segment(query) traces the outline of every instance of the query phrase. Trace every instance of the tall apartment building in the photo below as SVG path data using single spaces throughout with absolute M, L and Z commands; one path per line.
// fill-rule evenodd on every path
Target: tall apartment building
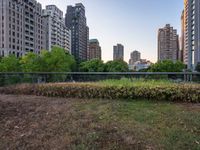
M 10 54 L 13 54 L 19 57 L 27 53 L 28 52 L 33 52 L 37 54 L 39 54 L 41 50 L 45 48 L 45 34 L 42 16 L 42 7 L 40 3 L 39 3 L 35 0 L 0 0 L 0 56 L 6 56 Z
M 184 33 L 184 55 L 184 63 L 187 65 L 188 69 L 194 70 L 194 69 L 198 62 L 200 62 L 200 43 L 199 45 L 200 37 L 200 1 L 198 0 L 184 0 L 184 29 L 183 27 Z
M 54 5 L 49 5 L 45 7 L 47 8 L 43 10 L 43 16 L 46 32 L 46 49 L 50 51 L 53 46 L 58 46 L 63 48 L 71 53 L 71 31 L 65 26 L 65 22 L 63 16 L 63 12 Z
M 173 29 L 174 28 L 169 25 L 171 24 L 167 24 L 164 28 L 159 29 L 158 34 L 158 60 L 169 60 L 176 61 L 178 60 L 179 52 L 179 36 L 177 34 L 177 30 Z
M 134 65 L 134 63 L 141 60 L 141 53 L 140 52 L 135 50 L 135 51 L 132 52 L 130 56 L 129 65 Z
M 118 44 L 115 46 L 113 46 L 113 60 L 124 60 L 124 46 L 122 44 Z
M 181 16 L 181 32 L 180 43 L 179 41 L 180 45 L 179 59 L 182 63 L 184 60 L 184 55 L 183 57 L 184 53 L 184 42 L 185 38 L 184 31 L 184 24 L 185 26 L 184 20 L 185 22 L 184 15 L 184 11 L 183 9 Z
M 96 39 L 91 39 L 89 42 L 88 58 L 88 60 L 95 59 L 100 59 L 101 61 L 101 48 L 99 44 L 99 41 Z
M 89 29 L 87 25 L 87 22 L 85 14 L 85 8 L 83 4 L 82 3 L 78 3 L 74 6 L 68 6 L 67 8 L 67 12 L 65 18 L 65 23 L 67 27 L 71 30 L 71 36 L 72 36 L 71 40 L 71 44 L 72 50 L 71 48 L 72 55 L 74 55 L 77 62 L 79 62 L 87 60 L 87 54 L 89 46 Z

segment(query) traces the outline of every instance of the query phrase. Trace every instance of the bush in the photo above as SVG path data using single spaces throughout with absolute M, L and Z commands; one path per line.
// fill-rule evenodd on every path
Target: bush
M 19 85 L 2 88 L 0 89 L 0 93 L 7 94 L 16 94 L 35 95 L 40 96 L 59 97 L 70 98 L 74 98 L 95 99 L 93 98 L 102 99 L 114 99 L 112 100 L 121 99 L 144 99 L 161 101 L 182 102 L 187 102 L 200 103 L 200 86 L 191 84 L 174 84 L 170 85 L 144 86 L 145 85 L 129 86 L 106 85 L 91 83 L 68 83 L 66 84 L 47 84 L 33 85 L 29 84 Z

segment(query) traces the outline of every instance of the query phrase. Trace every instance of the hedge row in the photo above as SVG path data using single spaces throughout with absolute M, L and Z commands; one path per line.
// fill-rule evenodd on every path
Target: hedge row
M 30 95 L 44 96 L 55 97 L 72 98 L 97 99 L 114 99 L 112 100 L 119 99 L 144 99 L 162 101 L 183 102 L 187 102 L 200 103 L 200 85 L 180 84 L 169 86 L 156 86 L 152 87 L 148 86 L 144 87 L 144 86 L 127 87 L 121 86 L 106 86 L 93 84 L 75 83 L 68 83 L 66 84 L 43 84 L 39 85 L 35 84 L 27 84 L 5 87 L 0 89 L 0 94 L 7 94 Z

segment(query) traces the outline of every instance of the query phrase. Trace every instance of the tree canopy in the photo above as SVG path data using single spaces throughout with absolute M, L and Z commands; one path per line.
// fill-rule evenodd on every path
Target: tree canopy
M 115 61 L 110 61 L 105 64 L 105 71 L 108 72 L 128 72 L 129 71 L 128 64 L 125 62 L 121 60 L 113 60 Z
M 21 71 L 21 67 L 19 62 L 19 58 L 18 60 L 14 55 L 9 55 L 11 56 L 3 57 L 0 61 L 0 72 L 19 72 Z
M 41 67 L 40 70 L 43 70 L 43 72 L 68 72 L 72 71 L 75 65 L 75 61 L 74 57 L 69 54 L 70 53 L 65 52 L 65 50 L 59 47 L 53 47 L 51 52 L 46 51 L 42 51 L 42 52 L 39 57 L 41 58 L 39 59 Z
M 94 59 L 89 61 L 83 62 L 81 63 L 79 67 L 79 70 L 82 72 L 127 72 L 129 71 L 128 66 L 129 65 L 125 62 L 121 60 L 108 61 L 107 63 L 103 63 L 103 61 L 98 59 Z
M 27 55 L 23 56 L 21 60 L 20 61 L 20 62 L 22 69 L 23 72 L 38 72 L 40 71 L 39 67 L 40 68 L 39 60 L 40 58 L 34 53 L 28 53 Z
M 80 64 L 80 71 L 85 72 L 104 72 L 105 68 L 105 66 L 102 60 L 96 59 L 94 59 L 89 61 L 83 62 Z
M 178 61 L 174 62 L 170 60 L 163 60 L 165 61 L 160 61 L 152 65 L 151 66 L 149 70 L 151 72 L 182 72 L 183 70 L 184 68 L 185 70 L 185 66 L 182 62 Z
M 73 70 L 75 66 L 76 63 L 74 57 L 67 52 L 62 48 L 58 47 L 53 47 L 51 52 L 44 50 L 42 51 L 40 55 L 37 55 L 33 53 L 29 53 L 21 58 L 17 58 L 13 55 L 11 55 L 7 57 L 2 58 L 0 61 L 0 72 L 20 72 L 18 71 L 27 72 L 69 72 Z

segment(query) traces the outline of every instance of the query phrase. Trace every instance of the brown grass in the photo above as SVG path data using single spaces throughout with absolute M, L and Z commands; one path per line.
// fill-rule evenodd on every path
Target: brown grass
M 131 102 L 102 100 L 86 100 L 74 99 L 52 98 L 40 97 L 32 96 L 0 95 L 0 149 L 85 149 L 142 149 L 167 149 L 169 144 L 169 148 L 186 149 L 189 147 L 192 149 L 199 148 L 198 141 L 199 143 L 200 137 L 197 135 L 200 134 L 199 119 L 195 117 L 200 117 L 199 111 L 200 107 L 199 105 L 190 104 L 189 109 L 187 106 L 180 104 L 154 103 L 148 102 Z M 191 119 L 189 123 L 187 120 L 192 113 L 197 120 Z M 172 119 L 179 116 L 182 121 L 183 125 L 179 124 L 178 120 Z M 185 130 L 179 129 L 175 131 L 175 128 L 184 126 L 185 124 L 187 126 Z M 171 141 L 175 135 L 179 138 L 177 142 Z M 184 141 L 186 137 L 191 135 L 191 139 Z M 167 114 L 173 112 L 174 109 L 174 117 Z M 179 132 L 184 132 L 183 136 L 179 137 Z M 190 132 L 191 126 L 195 129 Z M 176 134 L 170 135 L 173 130 Z M 154 115 L 150 114 L 155 110 Z M 145 116 L 145 112 L 150 116 Z M 153 116 L 157 114 L 159 116 Z

